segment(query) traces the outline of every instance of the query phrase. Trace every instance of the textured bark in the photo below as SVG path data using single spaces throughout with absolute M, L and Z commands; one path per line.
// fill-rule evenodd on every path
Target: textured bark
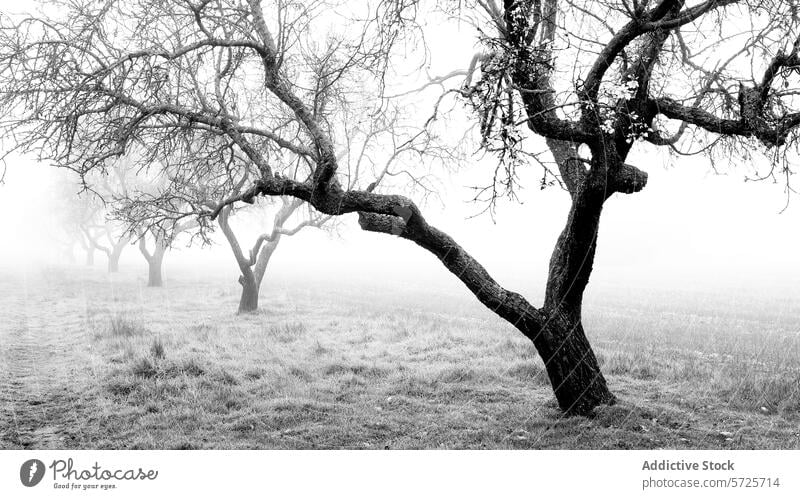
M 596 357 L 585 334 L 581 321 L 563 314 L 554 314 L 549 317 L 546 325 L 549 341 L 545 342 L 533 341 L 543 360 L 559 406 L 567 414 L 588 414 L 597 406 L 603 404 L 613 404 L 616 399 L 608 387 Z
M 597 405 L 614 403 L 615 398 L 609 389 L 582 325 L 582 298 L 592 270 L 596 248 L 599 223 L 604 197 L 603 193 L 591 193 L 587 183 L 574 196 L 566 225 L 559 237 L 551 258 L 544 305 L 543 309 L 548 318 L 545 328 L 550 331 L 550 341 L 536 347 L 544 361 L 559 405 L 566 413 L 585 414 Z

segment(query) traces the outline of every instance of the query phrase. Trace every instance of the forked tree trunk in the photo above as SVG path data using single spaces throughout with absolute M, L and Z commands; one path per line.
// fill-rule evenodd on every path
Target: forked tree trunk
M 253 267 L 248 267 L 239 278 L 239 282 L 242 286 L 242 290 L 238 312 L 242 313 L 255 312 L 258 308 L 258 301 L 261 284 L 272 255 L 277 245 L 281 235 L 277 235 L 275 240 L 269 242 L 262 247 L 259 252 L 256 263 Z
M 270 260 L 282 236 L 281 231 L 283 224 L 301 203 L 299 200 L 286 201 L 275 217 L 272 234 L 260 236 L 255 246 L 246 258 L 229 223 L 229 216 L 232 208 L 227 207 L 220 212 L 218 223 L 228 241 L 241 272 L 238 281 L 242 287 L 238 313 L 249 313 L 257 311 L 260 287 Z
M 583 328 L 581 315 L 582 297 L 591 273 L 595 252 L 599 222 L 603 204 L 609 195 L 624 185 L 616 183 L 610 186 L 604 171 L 609 166 L 599 163 L 591 176 L 576 174 L 572 183 L 575 189 L 570 191 L 572 204 L 566 224 L 555 246 L 550 262 L 545 302 L 541 308 L 536 308 L 521 296 L 500 286 L 485 269 L 449 236 L 428 224 L 413 204 L 390 208 L 401 216 L 359 212 L 359 222 L 363 230 L 399 235 L 434 253 L 449 270 L 460 279 L 485 306 L 513 325 L 532 341 L 544 363 L 559 406 L 566 414 L 588 415 L 597 405 L 614 403 L 615 398 L 609 389 Z

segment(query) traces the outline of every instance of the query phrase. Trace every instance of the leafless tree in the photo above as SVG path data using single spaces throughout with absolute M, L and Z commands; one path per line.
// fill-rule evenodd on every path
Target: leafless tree
M 119 261 L 124 250 L 133 240 L 133 234 L 127 226 L 114 216 L 111 204 L 114 200 L 127 198 L 129 194 L 129 184 L 134 173 L 128 157 L 122 156 L 112 159 L 103 171 L 95 170 L 85 173 L 82 177 L 86 195 L 93 196 L 102 202 L 101 222 L 85 226 L 84 231 L 87 240 L 90 245 L 106 254 L 108 263 L 107 268 L 109 273 L 115 273 L 119 271 Z
M 191 230 L 199 226 L 196 220 L 186 220 L 174 226 L 168 235 L 165 231 L 152 228 L 141 230 L 138 236 L 138 248 L 148 265 L 148 287 L 163 287 L 163 273 L 162 271 L 164 258 L 167 252 L 172 246 L 174 240 L 181 234 Z M 152 250 L 148 243 L 148 239 L 152 240 Z
M 160 199 L 171 184 L 171 180 L 159 166 L 149 165 L 136 166 L 137 162 L 135 158 L 141 155 L 141 147 L 135 147 L 123 159 L 115 164 L 125 179 L 125 188 L 113 190 L 107 200 L 110 216 L 126 227 L 129 234 L 134 234 L 137 241 L 138 248 L 148 266 L 148 287 L 163 287 L 162 267 L 165 255 L 178 237 L 199 227 L 198 220 L 190 218 L 180 220 L 170 219 L 167 224 L 162 220 L 155 220 L 149 204 Z M 172 207 L 181 205 L 181 201 L 173 199 Z M 183 201 L 184 208 L 189 206 Z
M 85 252 L 85 265 L 93 266 L 95 251 L 99 250 L 107 256 L 107 268 L 109 272 L 117 272 L 120 255 L 131 239 L 122 225 L 112 218 L 103 200 L 97 192 L 88 190 L 81 183 L 74 174 L 58 176 L 52 196 L 53 222 L 57 225 L 56 238 L 70 241 L 70 248 L 77 242 Z M 103 191 L 107 192 L 112 184 L 105 179 L 98 183 L 103 185 Z
M 218 204 L 209 215 L 214 219 L 235 202 L 252 203 L 257 196 L 292 197 L 306 202 L 324 216 L 357 213 L 363 230 L 400 236 L 433 253 L 480 301 L 531 339 L 545 363 L 559 406 L 567 413 L 586 414 L 598 405 L 614 401 L 580 321 L 582 301 L 592 268 L 602 207 L 614 193 L 635 193 L 645 186 L 647 174 L 625 161 L 633 147 L 663 146 L 684 153 L 693 143 L 722 156 L 761 147 L 782 161 L 796 146 L 797 111 L 798 19 L 793 2 L 773 0 L 638 1 L 484 0 L 453 2 L 452 15 L 477 20 L 485 51 L 476 58 L 466 85 L 455 90 L 475 107 L 485 147 L 497 153 L 508 176 L 526 163 L 525 138 L 536 135 L 545 139 L 573 205 L 553 253 L 544 303 L 537 308 L 520 295 L 503 287 L 451 237 L 428 223 L 417 205 L 404 195 L 383 193 L 388 187 L 351 185 L 336 153 L 344 135 L 320 111 L 318 83 L 345 94 L 348 87 L 366 82 L 382 90 L 393 73 L 393 48 L 416 33 L 414 21 L 423 2 L 408 0 L 383 1 L 371 12 L 364 3 L 337 3 L 334 11 L 330 2 L 141 0 L 133 3 L 71 1 L 69 12 L 46 19 L 3 20 L 1 63 L 5 136 L 19 137 L 19 149 L 35 150 L 56 163 L 84 172 L 105 168 L 106 160 L 124 153 L 133 142 L 146 144 L 149 158 L 172 164 L 190 160 L 197 134 L 211 135 L 224 146 L 220 157 L 244 156 L 259 172 L 250 187 Z M 298 157 L 309 175 L 282 175 L 285 155 Z M 786 161 L 776 162 L 776 172 L 789 174 Z M 379 109 L 385 102 L 379 98 L 369 105 Z
M 74 259 L 73 248 L 78 244 L 85 254 L 84 261 L 86 266 L 94 266 L 94 257 L 95 247 L 87 236 L 87 233 L 92 234 L 94 228 L 98 227 L 101 220 L 102 205 L 97 198 L 89 193 L 81 193 L 81 187 L 75 176 L 67 174 L 57 176 L 48 195 L 50 199 L 50 206 L 53 211 L 53 215 L 49 220 L 51 225 L 47 228 L 63 248 L 66 257 Z
M 246 256 L 230 223 L 233 209 L 232 205 L 225 206 L 221 211 L 217 221 L 225 237 L 229 244 L 241 272 L 239 279 L 242 289 L 238 312 L 241 313 L 254 311 L 258 309 L 259 290 L 270 260 L 279 243 L 283 237 L 295 235 L 305 227 L 322 227 L 329 218 L 312 212 L 306 207 L 307 213 L 290 227 L 286 227 L 290 219 L 304 203 L 296 198 L 282 197 L 279 201 L 279 207 L 274 215 L 271 229 L 257 237 L 255 243 Z

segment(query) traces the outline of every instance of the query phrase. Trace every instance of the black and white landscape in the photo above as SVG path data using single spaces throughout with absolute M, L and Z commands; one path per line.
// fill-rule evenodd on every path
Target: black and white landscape
M 4 160 L 0 204 L 0 448 L 148 449 L 649 448 L 797 449 L 800 445 L 800 209 L 794 187 L 800 129 L 800 13 L 790 0 L 447 0 L 133 0 L 3 3 L 0 25 L 0 151 Z

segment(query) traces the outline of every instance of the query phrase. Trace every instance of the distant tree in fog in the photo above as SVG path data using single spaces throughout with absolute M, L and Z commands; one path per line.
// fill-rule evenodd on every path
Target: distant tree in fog
M 106 159 L 124 154 L 133 143 L 145 144 L 143 163 L 159 161 L 172 171 L 220 171 L 220 165 L 250 163 L 257 175 L 247 187 L 208 210 L 209 219 L 219 217 L 235 203 L 252 203 L 257 196 L 299 198 L 325 217 L 357 213 L 363 230 L 401 236 L 434 254 L 485 305 L 530 338 L 544 361 L 559 405 L 566 413 L 583 414 L 614 400 L 584 331 L 581 316 L 583 297 L 593 266 L 600 216 L 605 203 L 614 193 L 631 194 L 644 189 L 647 173 L 626 162 L 633 147 L 665 147 L 684 155 L 702 151 L 718 158 L 767 151 L 773 167 L 763 175 L 790 177 L 787 155 L 797 150 L 800 20 L 793 1 L 707 0 L 689 3 L 681 1 L 468 0 L 428 3 L 418 0 L 382 0 L 371 7 L 364 2 L 142 0 L 132 3 L 77 1 L 46 19 L 4 19 L 0 30 L 4 131 L 20 139 L 17 146 L 84 173 L 107 168 Z M 472 105 L 482 146 L 500 159 L 485 193 L 491 202 L 504 193 L 516 195 L 517 170 L 537 161 L 546 168 L 542 184 L 560 183 L 573 200 L 566 224 L 552 254 L 544 304 L 537 308 L 519 294 L 503 288 L 453 238 L 427 222 L 418 205 L 396 190 L 398 184 L 353 183 L 338 154 L 347 149 L 347 122 L 330 118 L 343 106 L 324 107 L 328 95 L 369 111 L 360 120 L 399 102 L 386 98 L 385 86 L 399 87 L 408 71 L 407 56 L 425 51 L 421 28 L 415 20 L 437 6 L 456 21 L 477 25 L 481 50 L 459 74 L 466 78 L 445 93 Z M 556 167 L 531 149 L 537 136 L 545 143 Z M 425 150 L 403 164 L 412 169 L 427 160 Z M 303 174 L 283 174 L 296 158 Z M 229 182 L 240 179 L 233 168 Z
M 156 220 L 149 203 L 160 196 L 170 185 L 170 179 L 159 164 L 145 164 L 138 167 L 136 158 L 142 154 L 141 147 L 133 147 L 115 165 L 122 169 L 127 180 L 125 189 L 113 192 L 108 207 L 112 217 L 127 228 L 128 232 L 134 235 L 138 248 L 148 267 L 148 287 L 163 287 L 163 262 L 166 254 L 181 234 L 190 233 L 199 227 L 199 221 L 190 218 L 179 220 L 171 218 L 164 220 Z
M 200 225 L 195 220 L 187 220 L 175 225 L 169 233 L 152 227 L 139 231 L 138 248 L 148 265 L 148 287 L 159 287 L 163 286 L 163 264 L 164 258 L 176 238 L 181 234 L 190 231 Z M 153 242 L 151 246 L 148 241 Z
M 80 195 L 81 188 L 75 177 L 64 175 L 57 178 L 50 195 L 53 216 L 49 218 L 50 227 L 48 229 L 55 239 L 62 247 L 65 254 L 69 253 L 74 258 L 73 248 L 77 245 L 84 251 L 84 262 L 86 266 L 94 266 L 94 258 L 95 246 L 88 240 L 87 232 L 99 222 L 99 214 L 103 205 L 96 198 L 88 193 Z
M 133 240 L 133 234 L 127 226 L 115 217 L 109 204 L 115 199 L 126 198 L 129 194 L 129 184 L 135 173 L 125 157 L 119 157 L 108 161 L 104 171 L 96 170 L 86 173 L 82 178 L 88 187 L 87 194 L 96 196 L 104 204 L 101 212 L 102 222 L 85 226 L 84 232 L 90 245 L 104 253 L 107 258 L 107 268 L 109 273 L 115 273 L 119 271 L 119 261 L 124 250 Z
M 232 251 L 241 272 L 239 283 L 243 286 L 238 312 L 249 312 L 257 310 L 259 292 L 269 261 L 283 238 L 292 236 L 307 228 L 331 229 L 335 219 L 330 215 L 322 214 L 298 197 L 281 196 L 265 203 L 254 200 L 254 206 L 257 210 L 250 218 L 257 216 L 267 217 L 267 213 L 272 213 L 272 226 L 268 231 L 258 236 L 249 252 L 245 253 L 230 223 L 230 218 L 236 208 L 224 199 L 206 203 L 207 207 L 213 210 L 222 205 L 217 221 Z M 425 144 L 425 134 L 418 134 L 404 139 L 395 126 L 399 121 L 398 113 L 391 114 L 384 111 L 375 111 L 364 130 L 358 125 L 360 116 L 353 115 L 351 110 L 342 109 L 338 116 L 343 121 L 341 129 L 348 145 L 336 155 L 349 173 L 347 180 L 351 187 L 368 171 L 372 190 L 387 176 L 400 174 L 395 167 L 398 159 L 411 152 L 424 149 L 431 144 Z M 244 162 L 251 167 L 245 169 L 241 180 L 231 189 L 226 189 L 228 199 L 239 197 L 247 190 L 259 173 L 250 162 Z M 429 190 L 429 183 L 425 176 L 413 177 L 417 187 Z M 284 169 L 283 176 L 296 175 L 301 169 Z
M 55 240 L 68 247 L 71 254 L 75 244 L 79 245 L 85 253 L 85 266 L 93 266 L 95 253 L 98 250 L 107 255 L 107 268 L 109 272 L 117 272 L 119 257 L 131 239 L 119 222 L 112 219 L 104 202 L 97 193 L 86 189 L 75 174 L 66 174 L 57 178 L 52 196 L 53 214 L 51 220 L 53 233 Z M 103 181 L 106 186 L 112 185 L 107 181 Z
M 238 312 L 252 312 L 258 309 L 260 288 L 272 257 L 281 241 L 308 228 L 334 230 L 335 218 L 322 214 L 301 199 L 290 197 L 254 199 L 237 207 L 229 201 L 241 196 L 260 175 L 257 166 L 244 155 L 230 153 L 228 146 L 217 137 L 206 134 L 196 134 L 186 161 L 156 166 L 152 164 L 140 175 L 148 180 L 137 180 L 138 189 L 130 189 L 126 197 L 117 200 L 115 216 L 136 230 L 152 233 L 157 248 L 146 256 L 149 262 L 157 261 L 168 244 L 162 243 L 187 230 L 208 244 L 214 226 L 206 223 L 208 213 L 222 206 L 216 219 L 240 271 L 238 281 L 242 288 Z M 437 155 L 435 143 L 428 134 L 402 126 L 402 114 L 393 108 L 372 110 L 368 120 L 364 120 L 366 111 L 361 106 L 348 106 L 336 96 L 320 96 L 318 113 L 325 113 L 329 123 L 337 127 L 345 138 L 345 144 L 336 155 L 348 171 L 347 180 L 352 186 L 365 178 L 372 181 L 368 188 L 373 189 L 388 177 L 405 176 L 411 180 L 412 189 L 427 195 L 433 192 L 431 177 L 423 173 L 414 175 L 397 167 L 399 160 L 409 154 L 419 154 L 422 150 Z M 241 219 L 244 214 L 251 221 L 258 219 L 272 222 L 267 230 L 259 234 L 251 244 L 244 247 L 231 221 L 231 217 Z M 305 161 L 290 152 L 275 156 L 275 168 L 283 178 L 307 177 L 310 173 L 305 167 Z M 144 235 L 140 240 L 140 250 L 145 251 Z M 319 92 L 328 91 L 322 84 Z

